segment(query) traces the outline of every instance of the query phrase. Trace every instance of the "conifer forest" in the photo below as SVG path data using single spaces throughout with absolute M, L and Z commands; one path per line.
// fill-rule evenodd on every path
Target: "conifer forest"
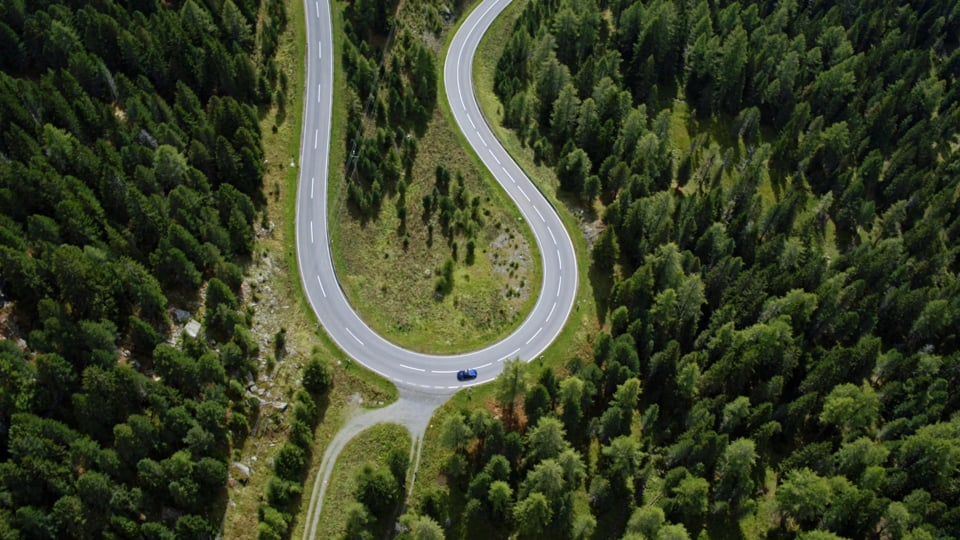
M 562 200 L 601 225 L 589 248 L 589 277 L 599 320 L 590 353 L 555 359 L 544 369 L 507 361 L 491 403 L 458 409 L 437 420 L 444 454 L 441 478 L 428 477 L 410 504 L 402 538 L 839 539 L 960 539 L 960 10 L 952 0 L 527 0 L 510 30 L 490 88 L 501 104 L 504 122 L 536 160 L 554 170 Z M 215 538 L 221 530 L 230 457 L 249 435 L 260 404 L 244 390 L 260 355 L 243 286 L 264 207 L 261 118 L 287 83 L 274 57 L 288 18 L 284 0 L 1 0 L 0 5 L 0 398 L 0 539 Z M 347 121 L 353 174 L 347 198 L 363 219 L 376 219 L 385 194 L 401 193 L 418 150 L 416 137 L 439 104 L 442 63 L 410 33 L 398 33 L 389 65 L 379 66 L 399 4 L 390 0 L 345 1 L 337 69 L 345 69 Z M 315 399 L 330 382 L 330 367 L 317 360 L 308 368 L 291 422 L 291 440 L 277 454 L 256 537 L 289 538 L 317 420 Z M 422 201 L 456 232 L 476 229 L 481 203 L 447 196 L 452 171 L 437 167 L 435 193 Z M 200 338 L 180 333 L 182 308 L 199 305 Z M 426 27 L 439 35 L 441 9 L 425 2 Z M 372 537 L 368 530 L 348 524 L 348 537 Z M 373 105 L 361 100 L 379 83 Z M 452 284 L 437 280 L 438 295 Z

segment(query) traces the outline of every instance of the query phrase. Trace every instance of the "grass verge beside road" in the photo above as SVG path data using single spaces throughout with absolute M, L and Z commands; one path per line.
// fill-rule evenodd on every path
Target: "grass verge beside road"
M 474 63 L 474 84 L 479 105 L 491 128 L 505 148 L 558 212 L 573 242 L 578 264 L 578 283 L 577 300 L 564 329 L 545 354 L 545 358 L 560 356 L 566 356 L 592 353 L 592 337 L 599 331 L 604 309 L 598 309 L 598 303 L 595 299 L 594 288 L 598 284 L 591 280 L 589 247 L 585 233 L 596 227 L 598 219 L 595 209 L 569 205 L 570 201 L 558 193 L 559 182 L 552 168 L 535 162 L 532 149 L 523 146 L 514 132 L 502 126 L 503 107 L 493 90 L 493 81 L 496 64 L 507 42 L 514 23 L 529 0 L 517 0 L 505 9 L 481 40 Z
M 334 381 L 327 402 L 321 405 L 322 419 L 315 433 L 312 472 L 318 465 L 326 446 L 348 417 L 360 407 L 377 407 L 397 400 L 397 390 L 391 383 L 358 365 L 342 361 L 345 357 L 317 325 L 316 318 L 302 290 L 293 238 L 298 168 L 289 166 L 299 153 L 304 69 L 305 31 L 302 2 L 288 0 L 289 27 L 281 36 L 277 62 L 288 78 L 287 113 L 280 122 L 275 108 L 261 113 L 261 127 L 267 164 L 263 184 L 266 201 L 264 225 L 258 235 L 244 296 L 254 313 L 253 331 L 261 350 L 260 375 L 256 386 L 264 391 L 262 399 L 288 403 L 299 386 L 300 370 L 316 346 L 334 367 Z M 264 497 L 265 486 L 272 473 L 271 458 L 287 438 L 286 414 L 278 408 L 263 406 L 252 433 L 232 458 L 249 467 L 251 475 L 245 480 L 232 469 L 227 493 L 228 499 L 222 530 L 224 538 L 247 539 L 256 538 L 257 510 Z M 286 329 L 286 345 L 277 359 L 272 339 L 281 328 Z

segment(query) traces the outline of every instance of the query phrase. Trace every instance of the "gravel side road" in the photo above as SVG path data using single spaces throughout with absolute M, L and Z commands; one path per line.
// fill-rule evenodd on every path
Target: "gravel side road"
M 337 458 L 344 447 L 353 437 L 376 424 L 384 422 L 396 423 L 405 427 L 410 431 L 413 444 L 411 451 L 411 461 L 413 473 L 409 485 L 411 490 L 419 462 L 422 438 L 434 411 L 447 400 L 450 396 L 422 393 L 400 386 L 400 396 L 397 402 L 383 408 L 364 411 L 351 418 L 334 437 L 325 451 L 313 486 L 304 529 L 303 540 L 314 540 L 322 508 L 324 495 Z

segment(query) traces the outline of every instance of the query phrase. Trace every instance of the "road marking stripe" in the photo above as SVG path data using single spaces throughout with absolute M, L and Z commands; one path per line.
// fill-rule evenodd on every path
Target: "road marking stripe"
M 552 239 L 554 244 L 557 245 L 557 241 L 553 233 L 552 234 L 552 229 L 549 228 L 547 229 Z
M 485 12 L 477 20 L 473 27 L 468 31 L 464 40 L 465 42 L 469 42 L 471 36 L 474 30 L 476 30 L 478 24 L 480 24 L 483 19 L 497 4 L 496 2 L 492 2 Z M 457 83 L 458 93 L 460 93 L 460 97 L 462 108 L 466 110 L 461 90 L 460 80 L 458 76 Z M 462 63 L 463 54 L 465 47 L 461 47 L 458 54 L 458 65 Z
M 317 0 L 315 3 L 316 8 L 317 18 L 320 18 L 319 2 Z
M 402 364 L 398 364 L 400 367 L 420 372 L 424 372 L 427 370 L 423 369 L 409 366 Z
M 556 308 L 557 304 L 555 301 L 547 317 L 545 322 L 549 322 L 549 321 L 553 314 Z
M 489 152 L 498 165 L 502 165 L 500 161 L 495 154 L 491 148 L 489 151 Z
M 528 202 L 532 201 L 522 188 L 518 186 L 518 188 L 521 193 Z
M 318 141 L 319 129 L 315 130 L 315 140 L 314 149 L 317 149 Z
M 315 243 L 314 242 L 314 235 L 313 226 L 313 222 L 311 219 L 310 224 L 310 228 L 311 244 Z
M 319 275 L 317 275 L 317 279 L 323 295 L 325 297 L 327 296 L 323 287 L 321 279 Z
M 466 115 L 471 125 L 475 130 L 476 128 L 476 126 L 470 114 L 468 112 L 467 115 Z
M 322 42 L 318 42 L 318 58 L 322 60 Z
M 502 170 L 507 176 L 511 181 L 512 183 L 516 183 L 516 181 L 513 176 L 509 173 L 506 168 L 502 168 Z
M 314 189 L 315 177 L 311 177 L 311 183 L 310 198 L 313 199 L 314 197 Z
M 528 340 L 527 340 L 526 344 L 530 344 L 539 334 L 542 330 L 543 329 L 542 327 L 537 330 L 537 332 Z
M 447 386 L 446 389 L 456 389 L 460 387 L 455 385 L 453 386 Z
M 431 370 L 431 373 L 442 374 L 450 374 L 457 373 L 457 370 Z
M 489 362 L 488 363 L 478 366 L 474 369 L 480 369 L 488 367 L 492 365 L 492 364 L 493 363 Z
M 349 329 L 350 328 L 345 327 L 344 328 L 356 341 L 362 345 L 364 345 L 362 341 Z
M 317 102 L 320 103 L 321 97 L 321 86 L 319 83 L 318 85 Z
M 479 139 L 480 139 L 484 147 L 488 147 L 487 143 L 485 141 L 482 136 L 478 132 L 477 134 Z
M 558 280 L 558 284 L 557 295 L 559 298 L 562 282 L 562 276 L 560 276 Z
M 502 362 L 506 360 L 515 356 L 520 350 L 520 348 L 517 348 L 517 349 L 513 351 L 504 357 L 499 360 L 498 361 L 498 362 Z
M 537 207 L 534 207 L 534 209 L 538 215 L 540 217 L 541 221 L 545 222 L 545 218 L 544 217 Z
M 559 250 L 557 250 L 557 254 L 558 260 L 559 270 L 562 271 L 562 261 L 561 254 Z

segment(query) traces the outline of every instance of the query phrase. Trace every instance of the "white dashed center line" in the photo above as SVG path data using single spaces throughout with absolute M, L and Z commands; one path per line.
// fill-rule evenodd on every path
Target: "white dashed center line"
M 400 367 L 420 372 L 424 372 L 427 370 L 423 369 L 409 366 L 402 364 L 398 364 Z
M 322 292 L 323 296 L 325 297 L 327 296 L 323 287 L 321 279 L 319 275 L 317 275 L 317 280 Z
M 526 341 L 526 344 L 528 344 L 532 342 L 539 334 L 542 330 L 542 327 L 537 330 L 537 331 L 530 339 Z
M 346 327 L 344 327 L 345 329 L 356 341 L 362 345 L 364 345 L 362 341 L 348 328 Z

